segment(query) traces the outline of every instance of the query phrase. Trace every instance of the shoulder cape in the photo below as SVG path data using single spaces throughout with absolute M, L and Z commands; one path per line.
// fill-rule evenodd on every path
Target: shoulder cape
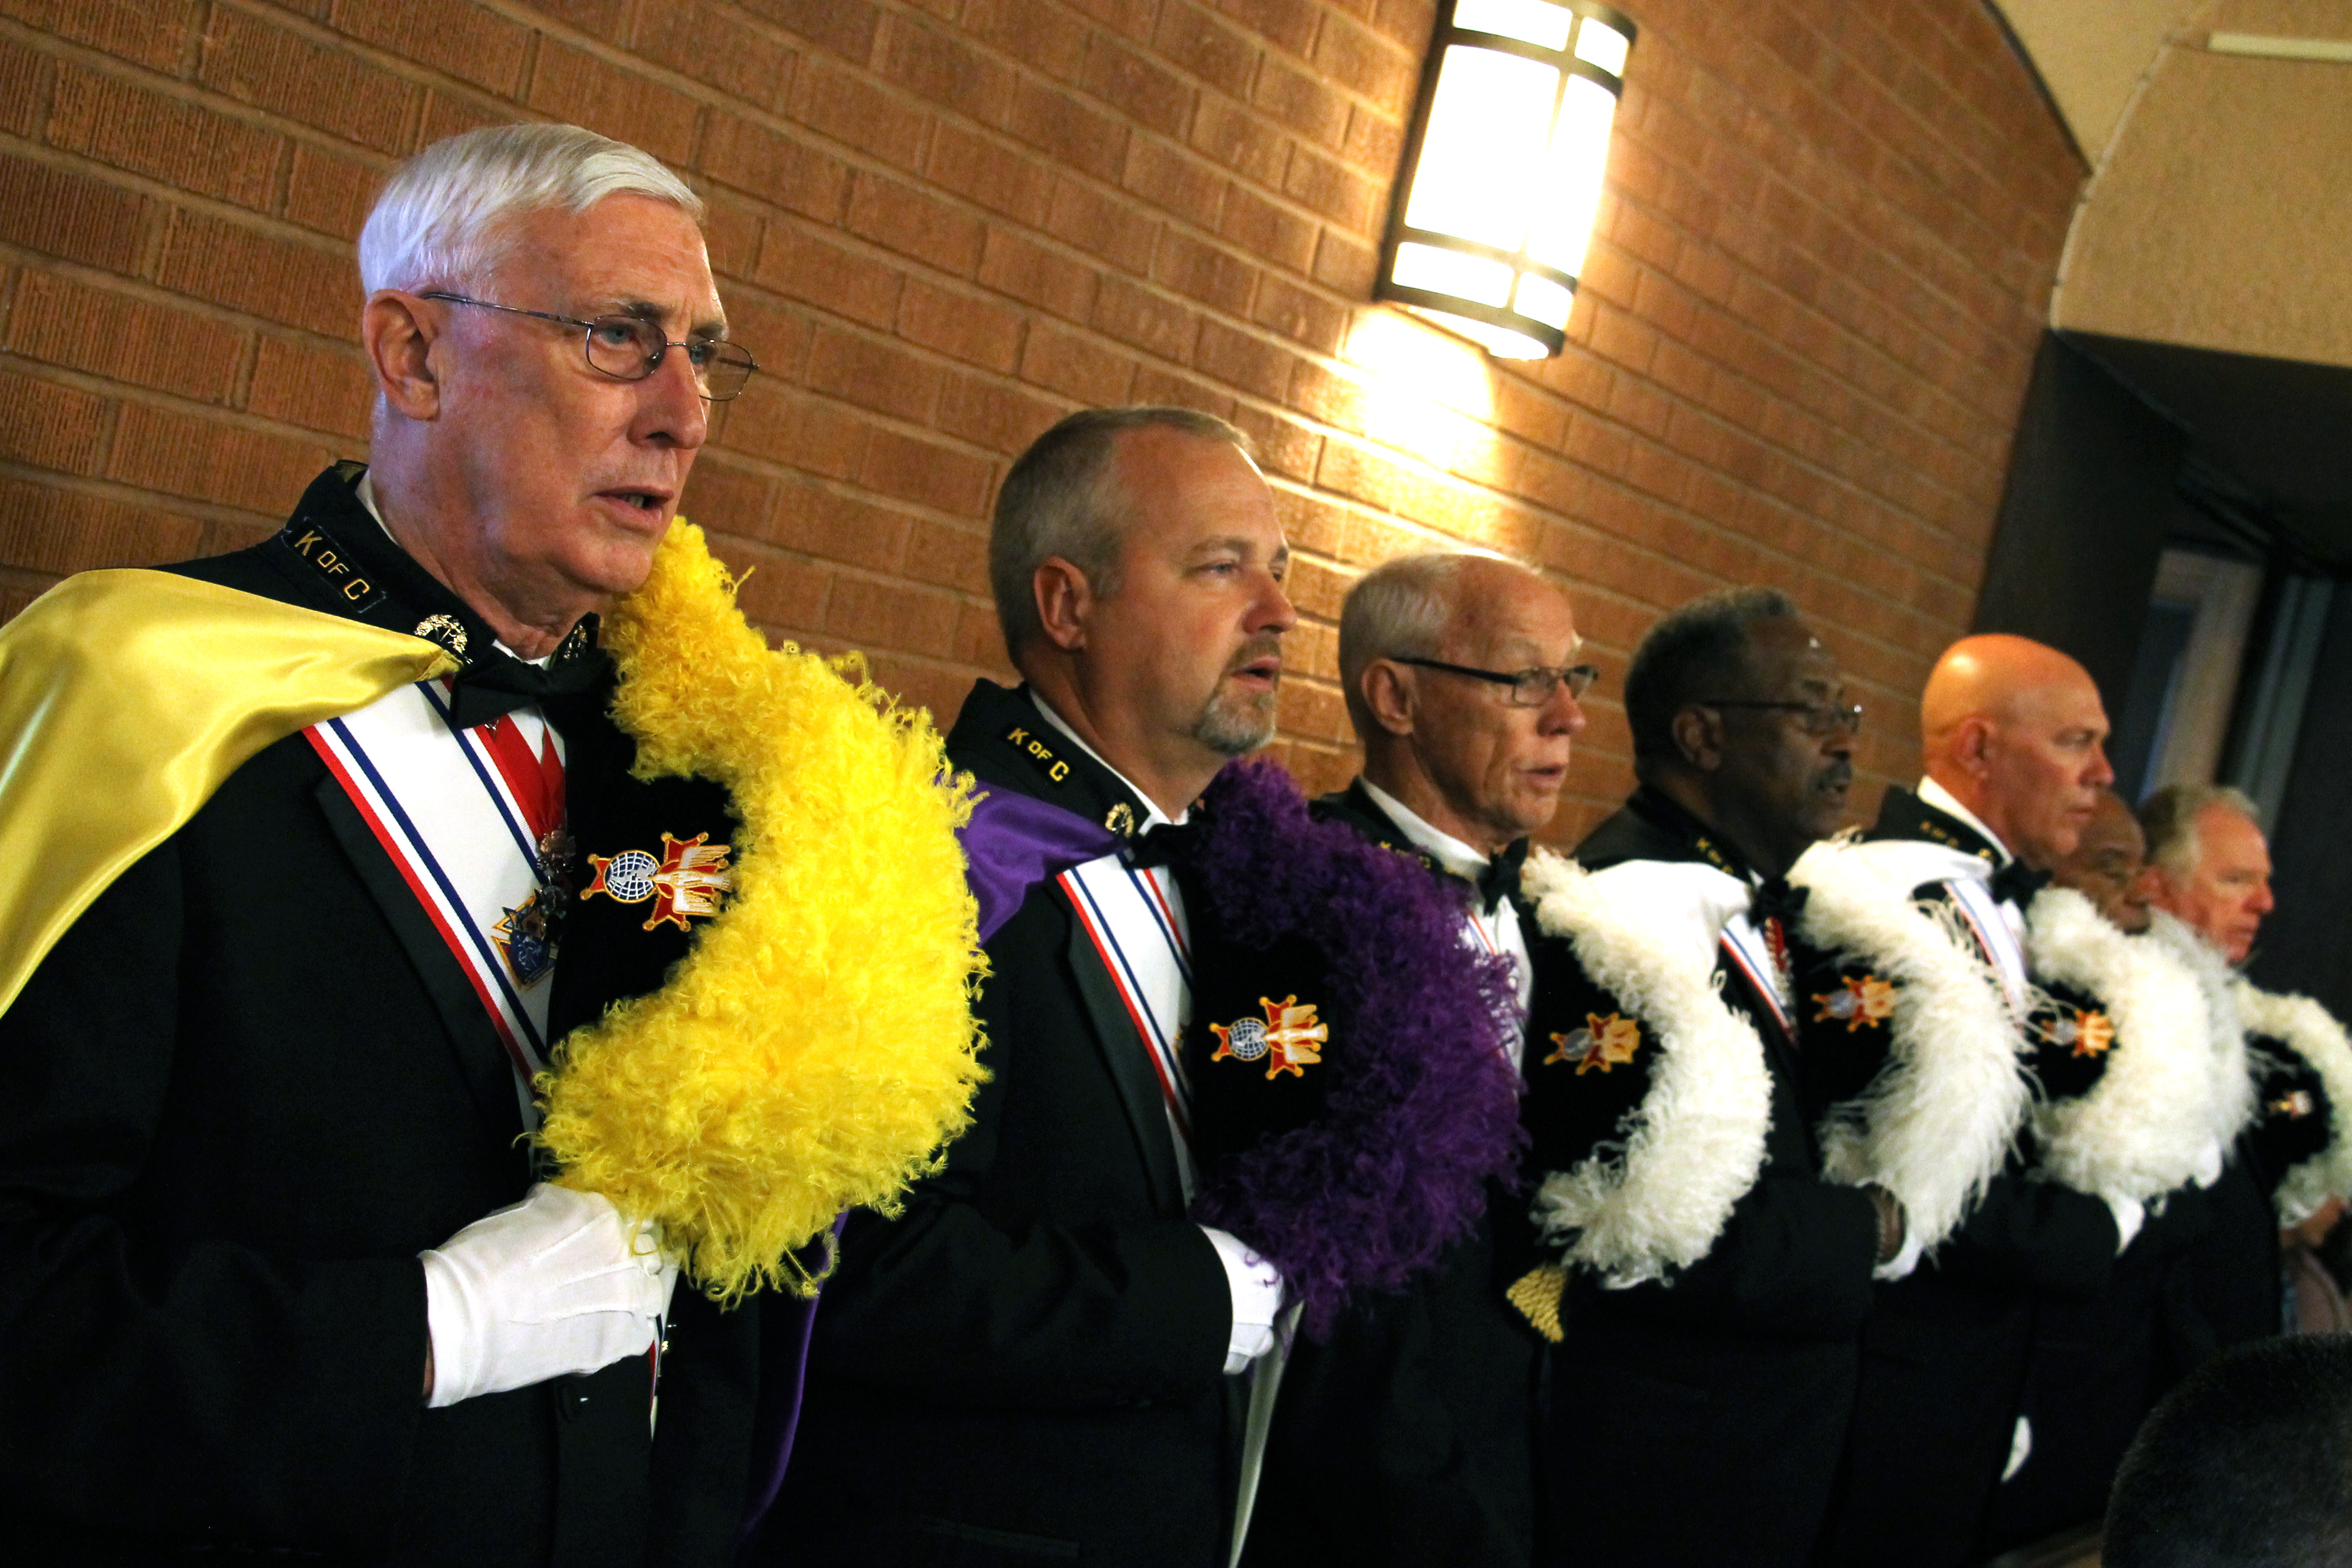
M 1651 1048 L 1639 1102 L 1624 1112 L 1612 1135 L 1569 1168 L 1546 1173 L 1532 1216 L 1548 1239 L 1565 1245 L 1565 1258 L 1619 1288 L 1661 1279 L 1704 1258 L 1763 1168 L 1772 1089 L 1763 1047 L 1752 1023 L 1725 1002 L 1716 984 L 1716 947 L 1703 923 L 1670 899 L 1644 899 L 1639 862 L 1590 874 L 1571 861 L 1541 850 L 1529 855 L 1521 880 L 1542 932 L 1567 942 L 1585 976 L 1632 1017 L 1612 1014 L 1605 1025 Z M 1570 1071 L 1567 1059 L 1538 1056 L 1550 1041 L 1530 1038 L 1528 1077 Z
M 2245 1039 L 2245 1025 L 2232 990 L 2234 977 L 2222 955 L 2178 919 L 2166 911 L 2151 909 L 2151 926 L 2138 940 L 2161 950 L 2192 974 L 2200 988 L 2208 1034 L 2208 1069 L 2212 1082 L 2206 1100 L 2210 1136 L 2227 1160 L 2235 1142 L 2257 1115 L 2255 1088 Z
M 2239 977 L 2231 988 L 2248 1033 L 2265 1046 L 2282 1047 L 2317 1079 L 2326 1123 L 2323 1147 L 2287 1168 L 2274 1194 L 2278 1212 L 2287 1224 L 2311 1215 L 2328 1197 L 2352 1197 L 2352 1141 L 2345 1137 L 2344 1119 L 2352 1104 L 2352 1047 L 2343 1025 L 2315 1001 L 2306 996 L 2267 992 Z M 2265 1115 L 2273 1109 L 2265 1104 L 2257 1110 Z
M 162 571 L 126 569 L 83 573 L 49 590 L 0 632 L 0 1012 L 5 1009 L 57 941 L 118 876 L 185 824 L 229 775 L 266 747 L 320 721 L 357 710 L 405 684 L 455 672 L 457 661 L 432 641 Z
M 2042 1051 L 2105 1056 L 2105 1068 L 2080 1096 L 2049 1095 L 2033 1110 L 2042 1171 L 2069 1187 L 2111 1200 L 2147 1201 L 2191 1182 L 2207 1185 L 2219 1174 L 2226 1146 L 2213 1138 L 2214 1076 L 2207 1006 L 2194 974 L 2163 949 L 2134 939 L 2104 919 L 2080 892 L 2051 886 L 2037 895 L 2028 912 L 2028 951 L 2033 973 L 2053 990 L 2086 1000 L 2089 1007 L 2060 1007 L 2062 1027 L 2054 1030 L 2037 1014 L 2044 1036 Z
M 1800 985 L 1797 1000 L 1809 1071 L 1819 1072 L 1830 1052 L 1853 1055 L 1864 1063 L 1859 1090 L 1829 1106 L 1821 1127 L 1825 1177 L 1847 1184 L 1876 1184 L 1890 1190 L 1905 1207 L 1912 1237 L 1925 1249 L 1948 1238 L 2004 1164 L 2025 1119 L 2030 1099 L 2021 1031 L 1993 973 L 1945 922 L 1914 900 L 1908 882 L 1892 879 L 1874 864 L 1876 845 L 1833 839 L 1811 847 L 1792 870 L 1789 880 L 1809 893 L 1799 932 L 1805 945 L 1837 956 L 1837 968 Z

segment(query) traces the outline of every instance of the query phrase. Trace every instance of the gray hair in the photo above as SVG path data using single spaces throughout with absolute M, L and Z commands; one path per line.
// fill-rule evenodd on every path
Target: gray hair
M 672 203 L 700 223 L 705 209 L 698 195 L 644 151 L 573 125 L 532 123 L 482 128 L 436 142 L 395 170 L 379 195 L 359 238 L 358 250 L 362 288 L 371 294 L 381 289 L 470 288 L 494 270 L 515 222 L 535 211 L 559 206 L 576 214 L 612 195 L 635 195 Z
M 2152 794 L 2139 807 L 2137 815 L 2147 840 L 2148 859 L 2178 878 L 2191 875 L 2203 851 L 2197 827 L 2198 817 L 2209 807 L 2221 806 L 2238 813 L 2259 827 L 2262 809 L 2246 793 L 2231 785 L 2184 784 L 2165 786 Z
M 1117 593 L 1118 557 L 1129 510 L 1129 499 L 1119 492 L 1112 458 L 1121 434 L 1148 427 L 1163 427 L 1252 454 L 1252 443 L 1244 433 L 1214 415 L 1180 406 L 1129 406 L 1079 411 L 1066 416 L 1040 436 L 1013 464 L 1001 485 L 994 507 L 989 545 L 989 576 L 1008 656 L 1017 664 L 1023 649 L 1043 634 L 1033 589 L 1036 571 L 1050 558 L 1060 557 L 1077 568 L 1098 598 Z
M 1343 693 L 1351 722 L 1361 739 L 1373 731 L 1373 721 L 1361 689 L 1361 676 L 1373 660 L 1433 657 L 1454 612 L 1456 585 L 1465 564 L 1477 560 L 1518 564 L 1496 552 L 1469 547 L 1455 547 L 1398 555 L 1362 575 L 1345 596 L 1340 614 L 1339 652 Z

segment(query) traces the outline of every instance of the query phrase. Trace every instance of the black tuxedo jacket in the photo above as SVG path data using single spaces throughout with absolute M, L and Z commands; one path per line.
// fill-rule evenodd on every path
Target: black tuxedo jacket
M 1803 1563 L 1822 1522 L 1842 1449 L 1857 1374 L 1857 1336 L 1870 1307 L 1878 1222 L 1868 1194 L 1822 1182 L 1811 1123 L 1800 1110 L 1796 1047 L 1742 972 L 1717 960 L 1724 999 L 1757 1027 L 1773 1084 L 1764 1167 L 1708 1253 L 1669 1281 L 1610 1290 L 1581 1271 L 1572 1274 L 1562 1312 L 1565 1342 L 1550 1352 L 1549 1402 L 1541 1461 L 1548 1520 L 1546 1561 L 1564 1564 Z M 1580 845 L 1576 858 L 1591 871 L 1635 861 L 1704 862 L 1747 879 L 1737 853 L 1670 800 L 1644 788 Z M 1620 1005 L 1583 974 L 1564 938 L 1536 939 L 1538 1001 L 1530 1041 L 1549 1037 L 1542 1017 L 1618 1010 Z M 1565 1126 L 1575 1115 L 1545 1103 L 1594 1089 L 1556 1068 L 1549 1083 L 1531 1044 L 1529 1118 Z
M 978 1000 L 989 1079 L 977 1094 L 971 1128 L 949 1147 L 943 1170 L 917 1184 L 898 1218 L 856 1213 L 815 1323 L 808 1392 L 782 1504 L 792 1537 L 771 1531 L 770 1562 L 848 1565 L 1010 1565 L 1077 1561 L 1187 1568 L 1221 1564 L 1229 1522 L 1227 1380 L 1221 1374 L 1231 1327 L 1231 1290 L 1212 1243 L 1184 1214 L 1171 1130 L 1146 1049 L 1062 891 L 1046 880 L 986 945 L 992 969 Z M 1038 796 L 1091 819 L 1130 828 L 1144 818 L 1144 803 L 1041 717 L 1026 694 L 982 681 L 968 700 L 947 742 L 951 760 L 987 786 Z
M 2045 1302 L 2088 1304 L 2108 1287 L 2117 1249 L 2116 1222 L 2103 1201 L 2053 1184 L 2028 1179 L 2029 1151 L 2016 1154 L 1953 1237 L 1907 1278 L 1881 1285 L 1863 1335 L 1863 1368 L 1845 1460 L 1818 1561 L 1865 1568 L 1898 1562 L 1924 1568 L 1957 1568 L 1975 1556 L 2011 1446 L 2038 1311 Z M 1888 789 L 1872 837 L 1922 839 L 1998 859 L 1998 853 L 1973 829 L 1898 788 Z M 1837 1056 L 1844 1027 L 1807 1016 L 1809 1070 Z M 1809 1115 L 1862 1085 L 1827 1083 L 1814 1071 Z M 1800 984 L 1801 994 L 1832 989 L 1835 975 L 1822 970 Z M 1932 883 L 1914 895 L 1933 901 L 1949 897 Z
M 16 1545 L 42 1561 L 177 1562 L 184 1553 L 298 1550 L 351 1563 L 618 1564 L 727 1562 L 741 1517 L 757 1361 L 756 1307 L 723 1315 L 681 1283 L 662 1378 L 659 1443 L 648 1440 L 649 1363 L 635 1358 L 595 1373 L 425 1410 L 419 1396 L 426 1339 L 422 1251 L 524 1193 L 532 1178 L 511 1067 L 461 971 L 348 798 L 299 733 L 264 750 L 229 777 L 190 822 L 112 883 L 49 953 L 0 1023 L 0 1482 Z M 338 615 L 355 609 L 299 538 L 326 538 L 383 591 L 358 617 L 404 631 L 431 613 L 463 623 L 478 657 L 490 632 L 393 546 L 352 495 L 355 467 L 314 482 L 285 533 L 250 550 L 180 568 L 185 574 Z M 727 826 L 723 797 L 704 784 L 635 784 L 625 773 L 629 749 L 593 688 L 545 706 L 568 742 L 571 819 L 583 848 L 604 852 Z M 572 924 L 557 962 L 551 1035 L 657 983 L 686 939 L 590 904 Z
M 1530 1561 L 1535 1510 L 1531 1447 L 1539 1340 L 1505 1297 L 1513 1261 L 1528 1267 L 1524 1193 L 1496 1190 L 1482 1226 L 1404 1291 L 1352 1304 L 1326 1343 L 1297 1341 L 1286 1371 L 1247 1542 L 1246 1568 L 1446 1563 L 1516 1568 Z M 1358 784 L 1315 803 L 1317 816 L 1344 823 L 1371 841 L 1429 863 Z

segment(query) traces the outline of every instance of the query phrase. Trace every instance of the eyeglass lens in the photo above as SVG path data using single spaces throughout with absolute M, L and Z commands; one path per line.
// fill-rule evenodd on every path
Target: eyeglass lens
M 1580 699 L 1595 681 L 1599 672 L 1593 666 L 1582 665 L 1562 669 L 1536 668 L 1518 671 L 1509 692 L 1513 705 L 1533 707 L 1545 704 L 1564 681 L 1571 699 Z
M 587 359 L 593 369 L 621 380 L 638 380 L 651 374 L 671 345 L 655 324 L 632 317 L 604 317 L 589 323 L 584 335 Z M 730 342 L 704 340 L 679 344 L 687 353 L 700 395 L 712 402 L 730 400 L 742 390 L 756 365 L 748 352 Z

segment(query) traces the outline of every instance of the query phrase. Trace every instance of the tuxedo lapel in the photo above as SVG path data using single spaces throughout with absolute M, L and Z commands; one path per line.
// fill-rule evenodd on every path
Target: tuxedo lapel
M 1137 1142 L 1154 1209 L 1168 1215 L 1181 1215 L 1185 1205 L 1165 1100 L 1150 1060 L 1150 1052 L 1084 922 L 1073 910 L 1067 957 L 1079 996 L 1108 1073 Z M 1066 900 L 1066 893 L 1058 888 L 1055 894 Z

